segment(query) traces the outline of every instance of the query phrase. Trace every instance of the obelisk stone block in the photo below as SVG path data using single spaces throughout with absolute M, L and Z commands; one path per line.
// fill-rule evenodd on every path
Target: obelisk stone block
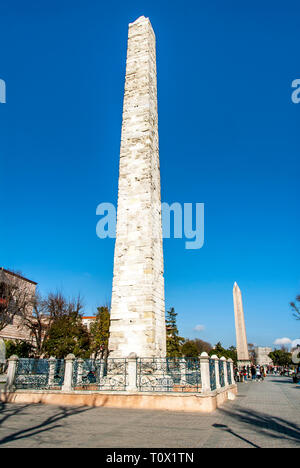
M 126 72 L 119 171 L 118 204 L 111 314 L 109 347 L 110 357 L 127 357 L 132 351 L 140 357 L 166 356 L 166 342 L 162 236 L 160 182 L 157 100 L 156 60 L 155 36 L 149 18 L 141 17 L 129 26 Z

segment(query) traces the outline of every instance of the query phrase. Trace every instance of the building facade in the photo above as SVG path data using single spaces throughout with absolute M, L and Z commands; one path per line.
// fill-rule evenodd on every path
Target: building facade
M 2 267 L 0 270 L 0 311 L 2 306 L 5 307 L 7 299 L 6 295 L 7 287 L 13 287 L 16 291 L 16 295 L 18 295 L 18 290 L 24 296 L 34 296 L 37 284 L 37 283 L 21 275 L 5 269 Z M 0 338 L 15 340 L 32 341 L 31 332 L 22 326 L 22 320 L 20 315 L 11 313 L 12 317 L 8 324 L 0 331 Z M 27 313 L 33 313 L 29 306 Z
M 268 366 L 273 364 L 271 358 L 268 356 L 271 351 L 272 353 L 272 348 L 270 347 L 255 347 L 255 356 L 256 364 L 259 365 L 264 366 Z

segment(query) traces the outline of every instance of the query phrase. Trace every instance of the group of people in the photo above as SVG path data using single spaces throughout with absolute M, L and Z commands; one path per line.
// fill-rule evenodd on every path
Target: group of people
M 257 380 L 255 381 L 260 382 L 264 380 L 265 375 L 265 371 L 263 366 L 259 366 L 259 365 L 256 366 L 252 365 L 250 370 L 252 378 L 252 380 Z
M 265 376 L 266 376 L 264 367 L 259 365 L 255 366 L 253 363 L 250 368 L 250 366 L 244 366 L 239 370 L 237 367 L 235 370 L 235 380 L 238 381 L 247 381 L 248 379 L 252 379 L 252 381 L 262 382 L 263 381 Z

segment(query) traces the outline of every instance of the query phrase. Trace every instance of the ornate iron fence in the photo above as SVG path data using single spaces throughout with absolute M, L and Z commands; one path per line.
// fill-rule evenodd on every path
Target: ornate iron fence
M 53 361 L 46 359 L 30 359 L 22 358 L 18 360 L 15 380 L 14 384 L 17 389 L 60 389 L 64 380 L 64 360 L 57 360 Z
M 172 392 L 193 393 L 202 392 L 201 373 L 201 358 L 139 358 L 135 359 L 117 358 L 110 358 L 106 360 L 80 359 L 74 360 L 72 374 L 68 371 L 65 378 L 65 364 L 64 360 L 51 359 L 19 359 L 15 366 L 16 371 L 14 382 L 16 389 L 60 390 L 64 384 L 69 388 L 78 391 L 123 391 L 135 389 L 141 392 Z M 205 372 L 209 372 L 210 385 L 211 391 L 216 390 L 217 386 L 225 387 L 225 370 L 227 370 L 228 384 L 232 385 L 231 364 L 223 360 L 218 360 L 219 382 L 216 381 L 216 359 L 209 359 L 209 367 L 204 366 Z M 67 383 L 63 382 L 66 377 Z
M 73 366 L 73 376 L 72 385 L 74 390 L 98 390 L 100 383 L 100 374 L 101 360 L 84 359 L 79 359 L 74 361 Z
M 104 360 L 103 376 L 100 380 L 100 385 L 99 390 L 115 391 L 125 391 L 127 384 L 127 364 L 128 360 L 125 358 L 108 358 L 105 362 Z
M 220 360 L 219 361 L 219 374 L 220 386 L 223 387 L 225 386 L 224 369 L 224 361 Z
M 87 359 L 83 360 L 79 359 L 74 362 L 73 367 L 73 378 L 72 385 L 74 390 L 83 390 L 96 391 L 100 390 L 115 391 L 125 391 L 127 383 L 127 359 L 109 358 L 106 361 L 102 360 Z
M 200 363 L 198 358 L 139 358 L 137 361 L 137 387 L 139 391 L 146 392 L 201 392 L 201 380 Z
M 227 367 L 227 374 L 228 384 L 231 385 L 232 385 L 231 369 L 231 365 L 230 362 L 228 362 L 226 363 Z
M 210 386 L 212 391 L 216 390 L 216 382 L 215 365 L 215 361 L 214 359 L 210 359 L 209 362 L 210 381 Z

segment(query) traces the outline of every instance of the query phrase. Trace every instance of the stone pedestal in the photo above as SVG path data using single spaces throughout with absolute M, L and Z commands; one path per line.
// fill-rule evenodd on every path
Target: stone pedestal
M 49 387 L 53 386 L 54 384 L 55 376 L 55 372 L 56 358 L 54 357 L 50 357 L 49 360 L 49 370 L 48 383 Z
M 64 383 L 62 387 L 62 391 L 72 391 L 73 368 L 74 360 L 75 362 L 75 357 L 73 354 L 69 354 L 65 359 L 65 366 Z
M 200 361 L 201 379 L 202 394 L 203 393 L 207 393 L 211 391 L 210 376 L 209 362 L 210 358 L 206 352 L 202 352 L 202 353 L 199 357 Z
M 225 357 L 221 357 L 220 360 L 223 361 L 224 377 L 224 386 L 226 387 L 228 386 L 228 382 L 227 367 L 227 362 Z
M 12 390 L 14 387 L 15 380 L 16 376 L 18 363 L 19 359 L 18 356 L 14 355 L 12 355 L 8 360 L 8 369 L 6 383 L 6 390 Z
M 215 372 L 216 386 L 216 390 L 217 390 L 221 388 L 220 381 L 219 364 L 219 359 L 217 355 L 212 355 L 211 358 L 212 359 L 214 360 L 215 366 Z

